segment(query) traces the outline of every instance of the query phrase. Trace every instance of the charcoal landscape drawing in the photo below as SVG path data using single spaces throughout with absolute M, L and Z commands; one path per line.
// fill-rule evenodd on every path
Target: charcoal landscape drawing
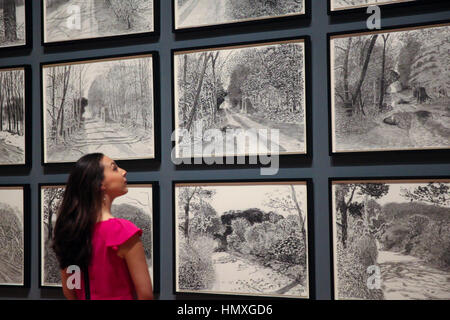
M 16 286 L 20 286 L 24 284 L 24 263 L 25 259 L 24 246 L 24 218 L 23 189 L 19 188 L 5 187 L 0 187 L 0 241 L 1 245 L 0 258 L 0 285 Z
M 111 210 L 112 215 L 117 218 L 122 218 L 130 221 L 143 230 L 142 240 L 151 279 L 153 279 L 153 257 L 153 210 L 152 185 L 128 185 L 128 193 L 115 199 L 112 205 Z M 61 286 L 61 280 L 59 267 L 56 256 L 51 246 L 51 241 L 56 220 L 58 209 L 63 198 L 65 186 L 44 186 L 41 190 L 41 256 L 42 259 L 41 264 L 42 267 L 41 272 L 42 286 Z
M 301 298 L 309 298 L 307 195 L 306 184 L 302 182 L 242 183 L 175 184 L 175 202 L 176 288 L 177 292 L 244 295 Z
M 17 68 L 13 69 L 0 69 L 0 165 L 19 165 L 25 163 L 25 132 L 26 128 L 25 119 L 25 70 L 22 68 Z
M 174 55 L 175 127 L 183 133 L 176 136 L 176 156 L 183 157 L 181 149 L 193 149 L 193 156 L 202 156 L 196 150 L 201 149 L 204 155 L 217 156 L 260 154 L 270 152 L 272 146 L 277 146 L 279 154 L 306 154 L 305 87 L 305 40 L 291 40 L 283 42 L 194 51 L 176 51 Z M 247 136 L 253 142 L 248 146 L 242 144 L 240 139 Z M 267 136 L 263 138 L 257 134 L 259 129 L 266 130 Z M 271 130 L 279 130 L 279 139 L 273 137 Z M 236 134 L 227 134 L 228 130 Z M 239 133 L 244 131 L 246 135 Z
M 231 23 L 253 20 L 273 18 L 294 15 L 305 14 L 305 5 L 304 0 L 209 0 L 174 0 L 175 12 L 175 23 L 176 29 L 188 28 L 212 25 Z
M 101 152 L 117 160 L 142 159 L 151 159 L 155 157 L 154 151 L 153 67 L 151 54 L 131 57 L 88 61 L 82 62 L 52 65 L 44 65 L 42 74 L 43 78 L 44 138 L 44 163 L 73 162 L 79 159 L 82 155 L 93 152 Z
M 416 0 L 329 0 L 331 5 L 331 10 L 341 10 L 350 9 L 354 8 L 367 7 L 371 5 L 383 5 L 401 3 L 418 1 Z
M 41 219 L 40 224 L 41 232 L 40 236 L 41 246 L 41 279 L 40 286 L 55 287 L 61 286 L 61 278 L 59 266 L 56 255 L 51 247 L 52 245 L 53 232 L 57 217 L 59 207 L 63 198 L 65 187 L 64 185 L 55 186 L 42 186 L 40 191 L 41 193 L 40 197 L 41 201 Z
M 332 186 L 333 209 L 334 271 L 335 299 L 402 300 L 450 300 L 450 180 L 419 180 L 415 181 L 403 180 L 387 181 L 333 181 Z
M 380 33 L 368 33 L 353 35 L 332 35 L 330 41 L 332 130 L 333 152 L 347 152 L 370 151 L 444 149 L 448 149 L 450 145 L 450 57 L 448 53 L 450 48 L 450 25 L 440 25 L 396 30 Z
M 44 0 L 44 18 L 45 24 L 44 31 L 44 42 L 53 42 L 113 36 L 152 32 L 154 31 L 154 4 L 153 0 Z
M 26 34 L 25 4 L 25 0 L 0 0 L 0 48 L 7 47 L 21 46 L 26 44 L 26 39 L 25 32 Z

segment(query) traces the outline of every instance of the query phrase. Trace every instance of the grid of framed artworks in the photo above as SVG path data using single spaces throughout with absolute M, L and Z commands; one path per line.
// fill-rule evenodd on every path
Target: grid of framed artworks
M 312 180 L 300 177 L 289 179 L 177 181 L 172 182 L 173 232 L 173 293 L 178 294 L 206 294 L 307 299 L 315 298 Z M 208 157 L 221 158 L 272 154 L 305 158 L 311 157 L 311 39 L 308 35 L 289 38 L 171 49 L 173 157 L 178 159 Z M 328 34 L 329 156 L 351 156 L 357 154 L 448 152 L 450 148 L 450 21 L 418 24 L 372 31 L 362 30 Z M 450 178 L 442 177 L 329 178 L 330 238 L 333 299 L 450 299 Z M 85 153 L 100 152 L 120 161 L 160 161 L 159 51 L 133 53 L 40 63 L 41 161 L 42 166 L 72 164 Z M 100 0 L 82 1 L 41 0 L 42 46 L 63 48 L 67 45 L 133 38 L 150 38 L 159 35 L 159 0 Z M 172 0 L 173 33 L 184 33 L 312 18 L 309 0 L 263 1 L 237 0 Z M 0 67 L 0 167 L 31 167 L 31 65 Z M 0 251 L 0 287 L 30 287 L 30 187 L 23 185 L 0 185 L 0 242 L 6 250 Z M 157 181 L 129 183 L 129 193 L 114 202 L 112 210 L 114 216 L 130 220 L 144 230 L 143 243 L 155 292 L 159 292 L 159 185 Z M 64 183 L 39 183 L 39 288 L 61 288 L 61 279 L 50 241 L 58 207 L 64 191 Z M 30 47 L 31 0 L 0 0 L 0 51 L 19 50 Z M 388 9 L 405 6 L 425 5 L 423 0 L 328 0 L 328 15 L 357 14 L 372 4 Z M 239 130 L 251 131 L 257 144 L 239 144 Z M 257 130 L 274 130 L 278 133 L 261 137 Z M 232 130 L 235 136 L 220 134 Z M 267 147 L 276 144 L 276 151 Z

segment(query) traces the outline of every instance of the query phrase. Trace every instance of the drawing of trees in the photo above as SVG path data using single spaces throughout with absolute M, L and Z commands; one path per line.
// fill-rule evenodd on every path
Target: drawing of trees
M 12 134 L 16 134 L 20 136 L 24 136 L 25 129 L 24 116 L 24 90 L 25 81 L 24 79 L 25 75 L 23 70 L 13 70 L 11 71 L 0 71 L 0 131 L 6 131 Z

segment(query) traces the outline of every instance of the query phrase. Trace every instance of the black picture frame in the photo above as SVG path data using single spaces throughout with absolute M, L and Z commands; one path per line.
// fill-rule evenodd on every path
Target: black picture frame
M 160 240 L 160 224 L 159 189 L 159 181 L 140 181 L 138 182 L 134 181 L 132 182 L 127 182 L 127 185 L 132 186 L 143 186 L 152 188 L 152 241 L 153 277 L 152 281 L 153 291 L 156 294 L 160 292 L 160 253 L 161 249 Z M 43 267 L 42 263 L 43 261 L 43 253 L 42 240 L 43 236 L 42 231 L 42 189 L 48 187 L 61 187 L 65 188 L 65 183 L 39 183 L 38 187 L 39 197 L 39 288 L 57 289 L 61 291 L 62 285 L 47 285 L 43 283 L 42 275 Z
M 308 161 L 312 159 L 312 101 L 311 50 L 310 35 L 299 36 L 251 41 L 241 42 L 226 44 L 221 44 L 209 46 L 201 46 L 182 48 L 171 49 L 171 68 L 172 72 L 171 76 L 172 102 L 172 123 L 173 133 L 177 129 L 175 117 L 177 101 L 175 99 L 175 55 L 179 53 L 191 51 L 208 51 L 216 49 L 225 49 L 235 47 L 245 47 L 270 45 L 287 42 L 303 42 L 304 46 L 304 87 L 305 94 L 304 109 L 305 113 L 304 118 L 305 130 L 305 153 L 285 153 L 287 154 L 277 153 L 281 159 Z M 221 163 L 217 166 L 223 166 L 227 163 L 227 159 L 232 159 L 232 164 L 236 164 L 239 166 L 244 166 L 238 163 L 238 157 L 244 158 L 244 163 L 248 165 L 251 156 L 247 155 L 235 155 L 230 155 L 207 157 L 200 157 L 200 162 L 206 163 L 205 158 L 214 163 Z M 176 157 L 176 151 L 177 145 L 176 141 L 171 141 L 174 159 L 183 163 L 176 165 L 181 167 L 185 165 L 189 166 L 198 165 L 199 158 L 194 155 L 190 157 Z M 269 156 L 275 156 L 269 152 Z
M 19 54 L 17 55 L 22 55 L 26 53 L 26 51 L 31 50 L 32 46 L 32 10 L 33 0 L 24 0 L 25 10 L 25 20 L 24 18 L 25 24 L 25 43 L 20 45 L 13 45 L 4 47 L 0 47 L 0 57 L 14 55 Z
M 389 12 L 400 12 L 404 9 L 413 7 L 414 8 L 433 8 L 433 5 L 446 0 L 385 0 L 385 3 L 377 3 L 362 5 L 344 9 L 339 9 L 331 10 L 331 1 L 335 0 L 327 0 L 327 9 L 328 15 L 334 16 L 353 15 L 366 15 L 367 8 L 371 5 L 379 6 L 381 10 L 389 10 Z
M 406 31 L 410 30 L 431 27 L 441 27 L 446 26 L 450 27 L 450 20 L 440 20 L 442 21 L 417 23 L 413 24 L 400 25 L 395 27 L 385 27 L 379 30 L 371 31 L 364 29 L 340 32 L 333 32 L 327 33 L 327 58 L 328 104 L 328 119 L 329 155 L 336 158 L 357 157 L 371 155 L 375 157 L 386 155 L 393 155 L 401 157 L 409 157 L 413 155 L 423 155 L 432 154 L 445 156 L 450 155 L 450 148 L 406 149 L 369 150 L 353 151 L 334 151 L 333 141 L 333 136 L 335 133 L 333 129 L 333 96 L 332 96 L 334 83 L 332 81 L 332 71 L 331 42 L 333 37 L 337 37 L 357 35 L 365 35 L 378 34 L 401 31 Z
M 383 176 L 379 177 L 340 177 L 337 176 L 333 177 L 329 177 L 328 180 L 329 213 L 329 238 L 330 254 L 331 292 L 331 300 L 342 300 L 337 298 L 336 292 L 337 288 L 336 281 L 336 270 L 337 266 L 335 263 L 336 254 L 335 253 L 335 233 L 336 225 L 334 217 L 333 206 L 334 201 L 333 184 L 335 182 L 340 182 L 373 183 L 386 183 L 398 181 L 403 181 L 406 183 L 410 183 L 419 181 L 425 183 L 435 181 L 442 181 L 444 180 L 450 182 L 450 176 L 393 176 L 387 177 Z M 351 299 L 342 299 L 346 301 Z
M 69 165 L 73 165 L 76 161 L 60 162 L 45 162 L 45 134 L 44 111 L 45 107 L 44 103 L 45 99 L 45 95 L 43 85 L 44 81 L 43 80 L 44 74 L 43 70 L 45 66 L 56 65 L 62 65 L 76 63 L 80 63 L 84 61 L 89 62 L 93 62 L 105 60 L 131 59 L 143 56 L 151 56 L 152 60 L 153 102 L 153 129 L 154 157 L 150 158 L 131 159 L 115 158 L 120 164 L 130 163 L 132 164 L 136 164 L 144 162 L 148 164 L 150 163 L 154 165 L 160 162 L 161 158 L 160 131 L 160 98 L 159 65 L 159 53 L 156 51 L 148 51 L 129 54 L 111 55 L 88 58 L 84 58 L 46 62 L 40 62 L 40 86 L 41 122 L 41 162 L 42 166 L 55 168 L 60 167 L 65 167 Z
M 45 41 L 45 34 L 46 23 L 45 18 L 45 0 L 40 0 L 41 32 L 41 45 L 46 48 L 53 48 L 65 46 L 69 47 L 70 46 L 75 47 L 78 49 L 90 49 L 92 45 L 99 44 L 106 46 L 113 42 L 118 43 L 136 40 L 141 40 L 145 42 L 156 42 L 160 35 L 160 0 L 153 0 L 153 31 L 147 32 L 142 32 L 127 34 L 122 34 L 107 36 L 101 36 L 89 38 L 74 39 L 53 41 Z
M 24 257 L 23 274 L 23 281 L 22 285 L 0 284 L 0 288 L 22 288 L 29 289 L 31 284 L 31 199 L 30 184 L 0 184 L 0 190 L 8 188 L 14 188 L 21 189 L 23 193 L 23 247 Z
M 215 180 L 176 180 L 172 181 L 172 218 L 174 224 L 172 238 L 173 246 L 172 250 L 173 256 L 173 286 L 172 288 L 173 294 L 181 298 L 196 299 L 223 299 L 223 300 L 240 298 L 243 299 L 257 299 L 262 301 L 267 300 L 313 300 L 316 298 L 315 277 L 315 262 L 314 227 L 313 182 L 311 178 L 282 178 L 278 179 L 245 179 Z M 178 274 L 177 269 L 177 249 L 176 234 L 178 231 L 177 224 L 177 214 L 175 189 L 178 184 L 189 184 L 198 185 L 240 183 L 249 185 L 253 184 L 287 183 L 289 182 L 301 182 L 306 186 L 307 210 L 307 232 L 308 246 L 307 250 L 308 264 L 308 275 L 309 279 L 307 280 L 309 292 L 307 298 L 287 296 L 288 297 L 277 296 L 249 294 L 229 293 L 219 292 L 215 293 L 211 292 L 195 292 L 177 291 L 177 283 L 176 278 Z
M 30 169 L 32 166 L 32 70 L 30 65 L 26 64 L 22 65 L 18 65 L 5 67 L 0 67 L 0 72 L 5 71 L 17 69 L 24 69 L 24 114 L 25 112 L 24 123 L 25 132 L 24 139 L 24 144 L 25 148 L 24 153 L 24 164 L 0 164 L 0 168 L 6 170 L 16 168 L 25 168 Z
M 274 23 L 285 21 L 291 21 L 296 22 L 300 19 L 303 20 L 307 20 L 311 18 L 311 5 L 310 0 L 304 0 L 304 13 L 293 14 L 276 17 L 268 17 L 254 18 L 242 21 L 228 22 L 193 27 L 177 28 L 176 23 L 176 6 L 175 2 L 176 0 L 172 0 L 172 32 L 175 33 L 181 33 L 179 34 L 195 31 L 213 31 L 220 27 L 225 29 L 245 27 L 252 26 L 261 26 L 265 24 Z

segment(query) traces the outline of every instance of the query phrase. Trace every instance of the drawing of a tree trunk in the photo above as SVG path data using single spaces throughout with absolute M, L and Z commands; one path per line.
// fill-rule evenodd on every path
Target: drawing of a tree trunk
M 383 47 L 382 60 L 380 78 L 380 92 L 379 105 L 379 109 L 382 110 L 383 108 L 384 97 L 386 92 L 387 86 L 386 88 L 385 81 L 385 74 L 386 54 L 386 50 L 387 42 L 389 38 L 390 34 L 384 35 L 385 34 L 382 35 L 383 41 Z
M 196 111 L 197 111 L 200 94 L 206 69 L 208 62 L 210 56 L 205 52 L 203 52 L 199 60 L 200 62 L 203 56 L 203 65 L 199 75 L 199 78 L 195 95 L 188 121 L 186 128 L 189 131 L 191 127 L 194 117 Z
M 17 32 L 16 11 L 16 7 L 15 0 L 3 0 L 3 10 L 5 39 L 8 42 L 16 41 L 17 39 Z
M 371 36 L 370 41 L 369 47 L 368 47 L 363 66 L 358 82 L 352 95 L 352 105 L 354 110 L 357 110 L 357 106 L 356 108 L 358 98 L 360 97 L 361 91 L 362 86 L 367 73 L 367 71 L 370 60 L 371 55 L 376 41 L 378 37 L 378 34 Z

